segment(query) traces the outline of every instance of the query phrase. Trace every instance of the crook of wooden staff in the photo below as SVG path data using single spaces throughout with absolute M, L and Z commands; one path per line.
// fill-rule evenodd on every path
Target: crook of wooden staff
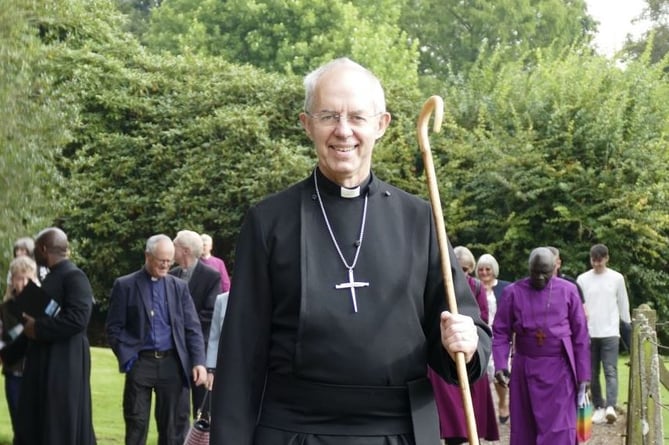
M 423 159 L 429 193 L 437 234 L 441 258 L 442 273 L 444 277 L 446 297 L 450 313 L 458 314 L 448 247 L 448 240 L 444 224 L 444 220 L 434 165 L 428 137 L 428 123 L 431 113 L 435 112 L 433 129 L 436 133 L 440 131 L 443 118 L 443 99 L 438 96 L 431 96 L 424 104 L 420 113 L 417 124 L 417 133 Z M 470 444 L 475 445 L 479 444 L 477 431 L 466 366 L 466 359 L 463 352 L 458 352 L 455 357 L 456 369 L 462 397 L 467 425 L 468 437 Z

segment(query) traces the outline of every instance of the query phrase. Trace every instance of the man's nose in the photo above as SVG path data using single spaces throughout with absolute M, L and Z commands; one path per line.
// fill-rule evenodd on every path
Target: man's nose
M 335 132 L 339 135 L 344 135 L 348 136 L 348 135 L 352 134 L 352 126 L 346 116 L 340 116 L 336 123 L 335 128 Z

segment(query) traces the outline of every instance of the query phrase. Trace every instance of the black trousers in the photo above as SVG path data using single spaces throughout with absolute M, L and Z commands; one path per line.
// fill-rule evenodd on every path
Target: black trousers
M 126 428 L 125 445 L 146 445 L 149 424 L 152 394 L 156 394 L 155 413 L 158 435 L 158 445 L 182 445 L 184 441 L 189 425 L 188 419 L 189 393 L 188 388 L 184 385 L 179 360 L 175 353 L 161 358 L 157 358 L 141 355 L 126 376 L 123 399 L 123 411 Z M 186 413 L 182 412 L 186 406 Z
M 192 410 L 193 418 L 196 418 L 197 412 L 200 408 L 204 399 L 207 390 L 205 384 L 200 386 L 192 386 L 191 390 L 192 396 Z M 210 408 L 208 403 L 204 408 L 204 412 L 210 413 Z

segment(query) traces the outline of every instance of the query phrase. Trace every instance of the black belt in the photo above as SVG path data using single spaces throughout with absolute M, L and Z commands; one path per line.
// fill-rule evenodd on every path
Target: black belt
M 290 376 L 272 374 L 268 377 L 259 424 L 273 428 L 313 434 L 334 435 L 346 434 L 364 436 L 408 434 L 415 437 L 416 445 L 439 444 L 439 425 L 431 385 L 426 378 L 411 382 L 406 386 L 367 386 L 326 384 L 298 379 Z
M 164 351 L 156 350 L 143 350 L 139 352 L 139 356 L 144 357 L 159 359 L 161 359 L 169 356 L 173 354 L 174 350 L 172 349 L 168 349 L 170 350 L 162 350 Z

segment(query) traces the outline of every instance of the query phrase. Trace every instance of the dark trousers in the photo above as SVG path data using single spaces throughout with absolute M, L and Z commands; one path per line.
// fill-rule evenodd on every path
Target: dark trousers
M 192 398 L 192 406 L 193 418 L 197 417 L 196 416 L 198 411 L 202 405 L 203 400 L 206 393 L 206 385 L 200 386 L 194 386 L 191 388 Z M 203 411 L 209 414 L 210 410 L 208 404 L 204 407 Z
M 18 411 L 17 413 L 19 399 L 20 389 L 22 377 L 9 374 L 5 374 L 5 394 L 14 434 L 16 434 L 17 429 Z
M 162 358 L 148 357 L 141 355 L 126 376 L 123 399 L 123 409 L 126 428 L 125 445 L 145 445 L 149 427 L 152 393 L 156 393 L 155 413 L 158 435 L 158 445 L 182 445 L 189 426 L 188 419 L 188 409 L 183 413 L 184 406 L 188 406 L 188 389 L 184 384 L 179 361 L 175 353 Z

